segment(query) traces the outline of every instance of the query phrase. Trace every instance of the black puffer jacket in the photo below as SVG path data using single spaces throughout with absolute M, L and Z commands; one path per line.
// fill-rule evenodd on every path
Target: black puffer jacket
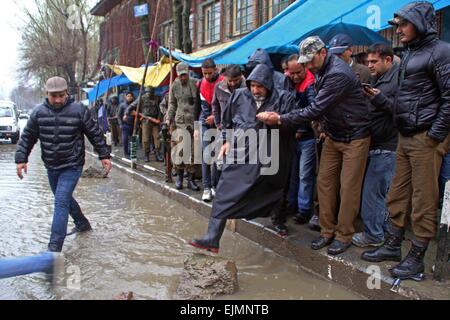
M 322 130 L 331 138 L 336 141 L 343 142 L 350 142 L 354 140 L 365 138 L 370 135 L 370 124 L 367 100 L 365 98 L 363 93 L 361 84 L 349 65 L 339 58 L 334 55 L 328 54 L 323 66 L 319 72 L 316 84 L 316 90 L 317 94 L 314 102 L 304 109 L 295 110 L 288 114 L 280 116 L 282 123 L 296 126 L 301 124 L 306 121 L 318 120 L 320 119 L 323 126 Z
M 89 109 L 80 103 L 76 103 L 72 100 L 68 100 L 65 106 L 61 108 L 56 108 L 50 105 L 47 100 L 43 103 L 35 107 L 25 128 L 22 135 L 16 151 L 15 158 L 15 163 L 28 163 L 28 156 L 39 138 L 41 143 L 42 159 L 47 169 L 57 170 L 75 166 L 80 166 L 85 164 L 85 150 L 84 135 L 86 135 L 101 159 L 110 159 L 110 154 L 103 135 L 97 124 L 92 119 Z
M 427 130 L 430 137 L 437 141 L 442 142 L 450 132 L 450 44 L 439 40 L 437 35 L 436 20 L 434 10 L 431 4 L 426 2 L 408 4 L 395 14 L 413 23 L 419 34 L 418 38 L 407 44 L 407 50 L 402 60 L 399 83 L 400 87 L 394 106 L 395 121 L 400 132 L 404 136 L 411 136 Z

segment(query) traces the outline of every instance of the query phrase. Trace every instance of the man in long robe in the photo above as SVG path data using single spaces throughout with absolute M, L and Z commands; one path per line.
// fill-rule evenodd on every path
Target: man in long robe
M 247 88 L 238 89 L 234 91 L 223 112 L 222 130 L 233 129 L 233 140 L 227 134 L 227 141 L 221 149 L 220 155 L 226 155 L 224 168 L 218 186 L 217 195 L 214 201 L 207 234 L 201 239 L 194 239 L 189 243 L 195 247 L 218 253 L 219 249 L 219 242 L 224 230 L 227 219 L 250 219 L 269 216 L 271 212 L 279 207 L 283 197 L 283 190 L 289 173 L 290 163 L 294 149 L 293 129 L 287 126 L 280 130 L 278 126 L 269 126 L 257 120 L 257 114 L 266 111 L 274 111 L 283 114 L 289 113 L 295 106 L 294 97 L 287 91 L 275 89 L 273 79 L 273 71 L 264 64 L 259 64 L 253 71 L 247 80 Z M 256 152 L 252 152 L 253 145 L 244 139 L 253 131 L 259 136 L 256 150 L 265 147 L 270 162 L 261 161 L 261 157 L 257 157 L 257 161 L 253 161 Z M 235 163 L 229 161 L 235 151 L 239 155 L 242 151 L 243 157 Z M 273 174 L 266 174 L 264 169 L 273 168 L 277 168 Z M 233 148 L 235 139 L 245 143 Z M 248 161 L 241 163 L 243 159 Z

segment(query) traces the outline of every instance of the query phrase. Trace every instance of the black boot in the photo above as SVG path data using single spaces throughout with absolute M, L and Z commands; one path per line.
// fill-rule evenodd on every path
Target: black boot
M 192 191 L 196 191 L 196 192 L 200 190 L 200 187 L 195 183 L 194 179 L 194 175 L 193 173 L 189 173 L 188 176 L 188 188 L 192 190 Z
M 145 162 L 148 162 L 146 163 L 150 162 L 150 154 L 151 153 L 147 152 L 145 154 Z
M 411 248 L 409 252 L 405 258 L 396 266 L 390 270 L 391 274 L 394 278 L 405 279 L 409 279 L 419 275 L 425 271 L 424 262 L 424 256 L 428 246 L 428 243 L 416 241 L 413 240 Z
M 227 219 L 217 219 L 211 217 L 209 221 L 207 234 L 201 239 L 195 239 L 189 242 L 189 244 L 197 248 L 203 249 L 215 253 L 219 253 L 219 243 L 225 228 Z
M 391 227 L 384 244 L 380 247 L 376 249 L 368 251 L 363 252 L 361 258 L 366 261 L 372 262 L 393 261 L 401 261 L 401 248 L 404 232 L 405 231 Z
M 164 162 L 164 158 L 163 154 L 159 151 L 157 149 L 156 154 L 156 161 L 159 162 Z
M 176 184 L 175 184 L 177 189 L 179 190 L 183 189 L 183 182 L 184 174 L 184 170 L 177 170 L 177 177 Z

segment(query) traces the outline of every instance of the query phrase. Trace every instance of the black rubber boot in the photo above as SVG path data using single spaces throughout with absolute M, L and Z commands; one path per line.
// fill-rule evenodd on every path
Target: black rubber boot
M 217 219 L 211 217 L 209 221 L 207 234 L 201 239 L 195 239 L 189 242 L 189 244 L 197 248 L 203 249 L 215 253 L 219 253 L 219 243 L 224 231 L 226 224 L 227 219 Z
M 425 269 L 424 264 L 424 256 L 428 246 L 428 242 L 421 242 L 413 240 L 411 248 L 409 252 L 405 258 L 398 265 L 394 267 L 390 270 L 392 276 L 401 280 L 414 278 L 421 274 L 423 274 Z
M 176 182 L 175 186 L 176 184 L 176 189 L 180 190 L 183 189 L 183 182 L 184 174 L 184 170 L 177 170 L 177 178 Z
M 189 173 L 188 176 L 188 188 L 192 190 L 192 191 L 196 191 L 196 192 L 200 190 L 200 187 L 195 183 L 194 179 L 194 175 L 193 173 Z
M 376 249 L 368 251 L 363 252 L 361 258 L 366 261 L 372 262 L 393 261 L 401 261 L 401 247 L 403 239 L 404 231 L 391 227 L 384 244 L 380 247 Z

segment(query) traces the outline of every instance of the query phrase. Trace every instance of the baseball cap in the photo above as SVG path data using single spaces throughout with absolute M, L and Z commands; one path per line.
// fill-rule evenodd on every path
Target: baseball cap
M 50 93 L 55 92 L 62 92 L 68 90 L 68 86 L 66 81 L 64 78 L 58 77 L 51 77 L 46 83 L 46 91 Z
M 298 62 L 301 63 L 306 63 L 311 61 L 314 57 L 321 49 L 325 47 L 325 45 L 323 41 L 317 36 L 312 36 L 307 38 L 300 43 L 299 48 L 300 49 Z
M 353 46 L 353 41 L 352 39 L 349 35 L 345 34 L 338 34 L 332 38 L 329 44 L 330 49 L 328 50 L 333 54 L 341 54 Z
M 189 72 L 189 66 L 185 63 L 182 62 L 177 65 L 176 70 L 178 75 L 188 74 Z

